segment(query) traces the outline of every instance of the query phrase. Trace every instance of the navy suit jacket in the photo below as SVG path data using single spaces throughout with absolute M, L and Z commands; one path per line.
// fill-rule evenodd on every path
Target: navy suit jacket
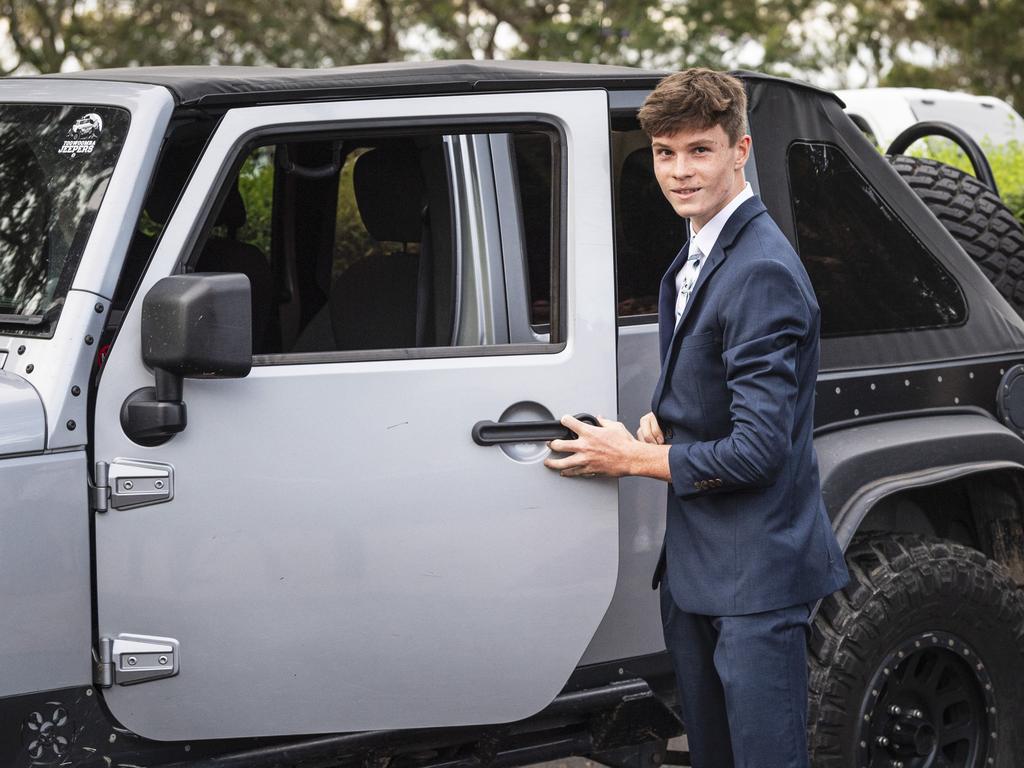
M 675 325 L 675 276 L 689 252 L 685 244 L 663 279 L 660 288 L 659 319 L 662 371 L 651 403 L 669 445 L 670 480 L 665 544 L 655 581 L 665 577 L 673 599 L 683 611 L 716 616 L 756 613 L 813 601 L 841 588 L 849 578 L 823 503 L 812 436 L 815 386 L 818 368 L 820 312 L 807 273 L 793 249 L 756 195 L 733 212 L 702 267 L 679 324 Z

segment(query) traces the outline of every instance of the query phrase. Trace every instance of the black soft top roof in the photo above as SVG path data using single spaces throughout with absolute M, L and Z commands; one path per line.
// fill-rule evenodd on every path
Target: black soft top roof
M 210 106 L 220 104 L 260 103 L 387 94 L 457 93 L 461 92 L 601 87 L 612 89 L 649 89 L 670 72 L 638 69 L 631 67 L 561 62 L 444 60 L 440 61 L 382 63 L 318 69 L 224 66 L 169 66 L 107 69 L 44 75 L 48 78 L 132 82 L 167 87 L 181 106 Z M 777 80 L 750 72 L 736 72 L 741 78 Z M 780 83 L 803 89 L 813 87 L 796 81 L 778 79 Z

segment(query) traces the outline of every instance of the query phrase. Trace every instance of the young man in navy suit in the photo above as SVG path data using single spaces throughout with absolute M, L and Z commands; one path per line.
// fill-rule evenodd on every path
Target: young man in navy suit
M 812 437 L 815 383 L 818 369 L 820 313 L 809 279 L 797 255 L 743 177 L 751 146 L 742 83 L 725 74 L 697 68 L 669 76 L 649 95 L 638 117 L 651 139 L 656 179 L 678 215 L 689 220 L 689 238 L 661 281 L 659 320 L 662 369 L 651 405 L 634 438 L 621 423 L 602 419 L 595 428 L 567 416 L 561 421 L 580 436 L 577 440 L 552 440 L 551 450 L 570 455 L 544 462 L 569 477 L 644 475 L 669 482 L 665 541 L 654 581 L 659 586 L 665 638 L 675 669 L 694 768 L 806 768 L 806 645 L 808 621 L 815 602 L 844 585 L 848 576 L 822 500 Z

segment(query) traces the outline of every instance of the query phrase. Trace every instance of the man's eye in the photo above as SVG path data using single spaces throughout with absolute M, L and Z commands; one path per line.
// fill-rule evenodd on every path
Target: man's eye
M 708 148 L 706 147 L 697 147 L 693 150 L 695 154 L 704 154 L 708 152 Z

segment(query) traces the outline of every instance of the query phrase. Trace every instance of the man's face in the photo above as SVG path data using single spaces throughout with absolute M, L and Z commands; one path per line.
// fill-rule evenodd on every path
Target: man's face
M 655 175 L 664 194 L 680 217 L 689 218 L 695 232 L 701 228 L 737 194 L 742 190 L 744 183 L 743 168 L 749 155 L 750 137 L 745 135 L 731 147 L 727 135 L 719 124 L 710 128 L 693 130 L 685 129 L 671 135 L 652 136 L 652 145 Z

